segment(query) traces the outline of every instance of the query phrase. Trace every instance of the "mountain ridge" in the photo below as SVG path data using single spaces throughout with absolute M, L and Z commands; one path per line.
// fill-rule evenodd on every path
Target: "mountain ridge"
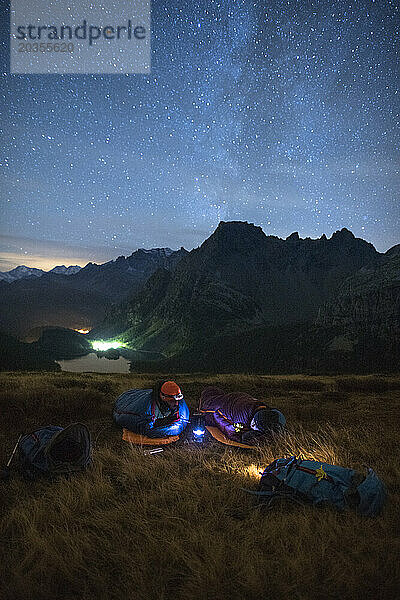
M 184 248 L 176 251 L 164 248 L 145 251 L 140 248 L 127 257 L 122 256 L 101 265 L 89 263 L 77 272 L 69 275 L 47 272 L 39 277 L 30 277 L 7 283 L 0 280 L 0 328 L 14 335 L 23 336 L 33 328 L 50 325 L 73 328 L 90 328 L 104 318 L 107 307 L 113 302 L 120 301 L 139 289 L 153 272 L 159 268 L 174 269 L 177 263 L 187 252 Z
M 203 336 L 230 335 L 259 326 L 282 326 L 313 321 L 317 317 L 319 308 L 341 285 L 342 281 L 365 265 L 377 262 L 382 255 L 368 242 L 356 237 L 346 228 L 333 233 L 329 239 L 324 235 L 317 239 L 301 238 L 295 232 L 286 239 L 265 235 L 261 228 L 248 222 L 220 222 L 212 235 L 198 247 L 184 256 L 163 286 L 162 294 L 158 291 L 156 300 L 149 310 L 143 300 L 154 282 L 151 278 L 138 294 L 119 313 L 120 324 L 124 322 L 128 327 L 121 336 L 123 340 L 145 350 L 157 350 L 172 356 L 183 348 L 199 345 Z M 108 327 L 112 321 L 112 307 L 108 314 Z M 95 330 L 101 334 L 101 325 Z
M 25 265 L 20 265 L 9 271 L 5 272 L 0 272 L 0 281 L 4 281 L 8 283 L 22 279 L 34 277 L 40 277 L 48 273 L 62 274 L 68 276 L 76 273 L 82 268 L 78 265 L 72 265 L 68 266 L 62 265 L 57 266 L 48 271 L 32 267 L 28 267 Z

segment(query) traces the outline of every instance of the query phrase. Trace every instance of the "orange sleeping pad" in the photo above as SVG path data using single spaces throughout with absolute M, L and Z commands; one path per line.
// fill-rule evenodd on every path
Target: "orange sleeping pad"
M 139 445 L 165 445 L 179 440 L 179 436 L 171 436 L 160 438 L 150 438 L 140 434 L 132 432 L 124 428 L 123 429 L 123 434 L 122 439 L 131 443 Z
M 213 437 L 215 439 L 218 441 L 227 445 L 243 448 L 254 448 L 254 446 L 252 446 L 245 444 L 233 441 L 227 438 L 221 431 L 218 427 L 212 426 L 206 426 L 206 428 Z

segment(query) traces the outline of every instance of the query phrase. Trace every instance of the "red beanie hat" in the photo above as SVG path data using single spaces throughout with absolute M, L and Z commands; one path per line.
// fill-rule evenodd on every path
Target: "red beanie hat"
M 173 398 L 177 396 L 182 395 L 180 387 L 174 382 L 172 381 L 165 381 L 161 387 L 160 392 L 161 396 L 169 397 Z

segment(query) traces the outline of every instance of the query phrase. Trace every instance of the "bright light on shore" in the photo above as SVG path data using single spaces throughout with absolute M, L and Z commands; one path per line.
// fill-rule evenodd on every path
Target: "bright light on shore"
M 125 346 L 123 343 L 119 342 L 114 342 L 96 341 L 92 341 L 92 346 L 94 350 L 99 351 L 105 351 L 111 349 L 116 349 L 121 348 Z

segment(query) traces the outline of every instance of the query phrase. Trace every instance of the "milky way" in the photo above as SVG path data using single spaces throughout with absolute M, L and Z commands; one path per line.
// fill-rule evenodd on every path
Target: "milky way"
M 17 265 L 34 252 L 23 238 L 42 242 L 58 242 L 69 247 L 105 247 L 111 256 L 140 247 L 167 246 L 193 248 L 212 232 L 220 220 L 246 220 L 262 226 L 265 233 L 285 237 L 297 229 L 302 237 L 315 237 L 347 227 L 383 251 L 399 241 L 399 10 L 395 2 L 214 1 L 183 2 L 152 2 L 152 62 L 150 74 L 124 75 L 8 75 L 7 13 L 3 13 L 3 34 L 1 94 L 1 202 L 2 210 L 3 256 L 12 251 Z

